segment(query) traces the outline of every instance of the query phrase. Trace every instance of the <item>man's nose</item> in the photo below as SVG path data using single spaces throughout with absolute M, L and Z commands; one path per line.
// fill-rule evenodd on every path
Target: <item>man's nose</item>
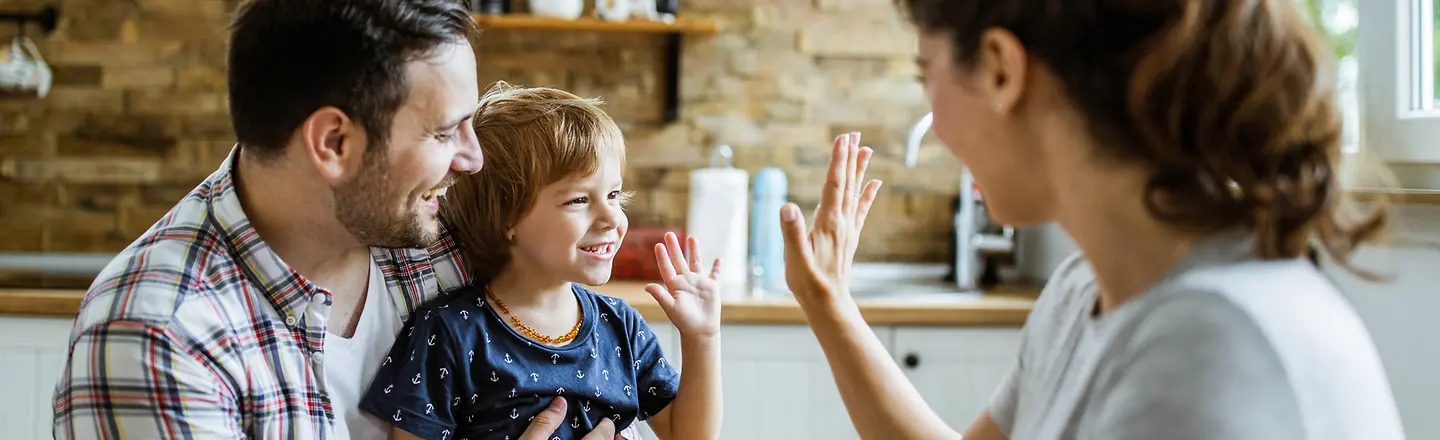
M 476 173 L 482 169 L 484 160 L 483 153 L 478 142 L 471 138 L 471 141 L 461 149 L 452 161 L 452 165 L 451 169 L 456 172 L 468 174 Z

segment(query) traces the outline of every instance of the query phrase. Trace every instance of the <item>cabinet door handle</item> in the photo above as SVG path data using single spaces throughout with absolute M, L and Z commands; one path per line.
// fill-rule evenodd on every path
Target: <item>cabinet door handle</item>
M 905 356 L 904 361 L 905 366 L 909 368 L 915 368 L 919 365 L 919 361 L 918 356 L 912 353 Z

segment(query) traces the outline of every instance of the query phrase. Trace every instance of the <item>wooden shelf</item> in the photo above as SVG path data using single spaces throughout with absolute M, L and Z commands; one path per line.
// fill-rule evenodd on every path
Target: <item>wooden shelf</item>
M 671 22 L 645 20 L 607 21 L 591 16 L 570 20 L 541 17 L 527 14 L 473 14 L 474 18 L 482 30 L 533 30 L 656 34 L 665 37 L 664 52 L 664 74 L 666 78 L 662 116 L 662 123 L 670 123 L 679 120 L 679 84 L 682 37 L 689 35 L 712 35 L 720 32 L 720 27 L 715 20 L 687 16 L 677 17 Z
M 482 14 L 475 14 L 474 18 L 483 29 L 540 30 L 612 32 L 680 34 L 705 35 L 718 33 L 719 27 L 716 22 L 708 19 L 688 17 L 676 17 L 673 23 L 646 20 L 606 21 L 590 17 L 583 17 L 573 20 L 568 20 L 542 17 L 525 14 L 506 14 L 502 15 Z

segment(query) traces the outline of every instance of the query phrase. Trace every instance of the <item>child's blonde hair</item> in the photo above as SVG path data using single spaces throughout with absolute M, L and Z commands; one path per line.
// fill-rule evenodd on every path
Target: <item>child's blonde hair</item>
M 598 170 L 602 155 L 615 156 L 624 167 L 625 146 L 621 131 L 612 119 L 598 107 L 604 102 L 597 98 L 583 98 L 562 90 L 543 87 L 519 87 L 501 81 L 494 84 L 481 98 L 473 119 L 474 129 L 484 156 L 484 165 L 478 173 L 461 177 L 440 201 L 441 216 L 447 225 L 476 281 L 482 283 L 490 282 L 509 261 L 511 241 L 508 232 L 535 204 L 538 192 L 546 186 L 575 175 L 587 175 Z

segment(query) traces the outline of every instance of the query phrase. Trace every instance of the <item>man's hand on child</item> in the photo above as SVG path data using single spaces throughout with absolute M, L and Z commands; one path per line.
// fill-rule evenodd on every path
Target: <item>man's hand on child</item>
M 673 233 L 666 233 L 664 243 L 656 243 L 655 252 L 663 284 L 653 283 L 647 285 L 646 290 L 655 298 L 682 336 L 713 336 L 719 333 L 721 304 L 717 280 L 720 268 L 719 258 L 715 259 L 708 271 L 703 271 L 697 255 L 698 242 L 693 236 L 687 239 L 688 254 L 682 251 L 677 236 Z

